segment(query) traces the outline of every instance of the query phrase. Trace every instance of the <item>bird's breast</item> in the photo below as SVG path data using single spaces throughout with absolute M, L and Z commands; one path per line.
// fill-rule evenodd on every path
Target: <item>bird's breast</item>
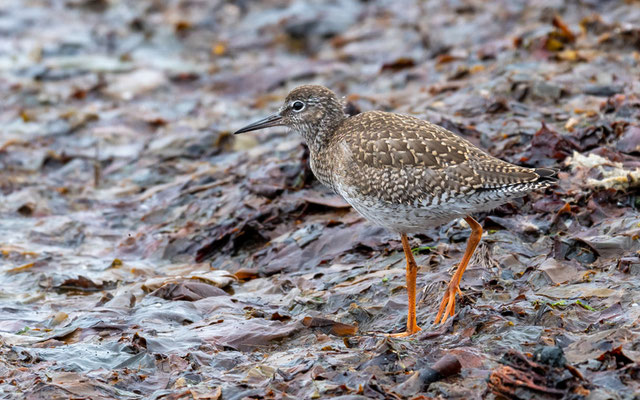
M 333 171 L 332 160 L 327 157 L 320 157 L 317 155 L 312 154 L 310 158 L 310 166 L 313 173 L 316 178 L 323 184 L 327 186 L 335 191 L 334 176 Z
M 339 194 L 337 186 L 343 183 L 346 177 L 352 176 L 353 172 L 348 170 L 353 168 L 351 151 L 345 142 L 335 142 L 317 151 L 311 150 L 310 163 L 311 170 L 316 178 L 323 184 L 331 188 L 334 192 Z

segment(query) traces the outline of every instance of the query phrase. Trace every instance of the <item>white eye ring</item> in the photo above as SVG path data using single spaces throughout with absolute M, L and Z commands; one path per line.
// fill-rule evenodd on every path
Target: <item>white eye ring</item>
M 300 112 L 305 109 L 305 103 L 301 101 L 296 101 L 292 103 L 291 107 L 294 112 Z

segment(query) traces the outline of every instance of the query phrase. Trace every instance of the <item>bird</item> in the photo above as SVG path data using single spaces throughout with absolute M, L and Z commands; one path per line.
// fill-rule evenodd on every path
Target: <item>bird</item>
M 464 272 L 482 236 L 482 227 L 470 214 L 489 211 L 510 200 L 524 196 L 533 191 L 551 186 L 557 180 L 555 169 L 531 168 L 515 165 L 492 156 L 465 139 L 438 125 L 409 115 L 379 111 L 368 111 L 353 115 L 346 115 L 343 104 L 334 92 L 322 85 L 302 85 L 291 90 L 277 112 L 237 130 L 236 134 L 277 126 L 285 126 L 298 133 L 309 148 L 310 168 L 317 179 L 339 195 L 367 220 L 399 234 L 406 260 L 406 275 L 408 306 L 406 329 L 402 332 L 387 335 L 393 337 L 406 337 L 421 331 L 416 319 L 416 282 L 418 269 L 407 236 L 463 217 L 472 230 L 463 256 L 445 291 L 433 325 L 444 324 L 449 316 L 454 317 L 456 295 L 462 295 L 460 284 Z

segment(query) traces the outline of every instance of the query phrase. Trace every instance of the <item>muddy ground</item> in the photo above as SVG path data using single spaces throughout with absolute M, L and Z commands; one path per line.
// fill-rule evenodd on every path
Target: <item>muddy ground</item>
M 636 1 L 384 1 L 241 1 L 5 0 L 0 3 L 0 369 L 0 392 L 5 399 L 117 399 L 408 398 L 629 399 L 640 396 L 640 219 L 638 214 L 640 178 L 640 4 Z M 322 83 L 342 95 L 350 113 L 374 109 L 407 113 L 438 123 L 511 163 L 559 168 L 559 185 L 477 216 L 485 229 L 481 247 L 464 276 L 457 315 L 440 328 L 431 325 L 449 276 L 462 254 L 469 229 L 458 221 L 426 229 L 411 239 L 420 266 L 418 320 L 424 331 L 408 339 L 387 339 L 380 333 L 401 332 L 406 322 L 405 266 L 399 237 L 369 224 L 312 178 L 307 153 L 298 136 L 281 128 L 234 137 L 230 132 L 274 111 L 291 88 L 306 83 Z M 462 371 L 427 384 L 426 373 L 444 355 L 456 356 Z

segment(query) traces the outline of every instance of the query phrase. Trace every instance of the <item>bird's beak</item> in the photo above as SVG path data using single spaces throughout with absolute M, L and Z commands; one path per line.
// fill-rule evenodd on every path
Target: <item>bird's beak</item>
M 238 134 L 242 133 L 261 129 L 269 127 L 278 126 L 282 125 L 281 121 L 282 117 L 279 112 L 269 116 L 246 126 L 233 133 Z

